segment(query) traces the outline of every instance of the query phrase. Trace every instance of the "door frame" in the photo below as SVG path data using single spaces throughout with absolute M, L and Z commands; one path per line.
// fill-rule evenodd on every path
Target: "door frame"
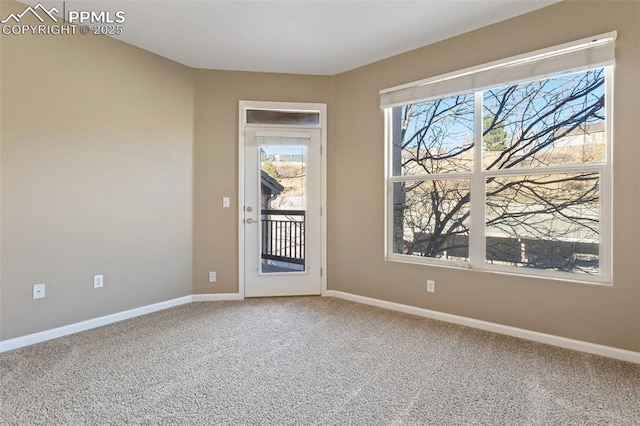
M 320 145 L 321 195 L 321 247 L 320 251 L 321 261 L 321 295 L 325 297 L 327 290 L 327 212 L 326 206 L 327 194 L 327 157 L 326 153 L 327 131 L 327 105 L 323 103 L 270 102 L 240 100 L 239 104 L 238 163 L 238 213 L 237 217 L 238 235 L 238 291 L 241 299 L 245 299 L 245 227 L 243 227 L 245 194 L 245 141 L 246 109 L 256 109 L 290 111 L 308 111 L 319 112 L 320 120 L 320 126 L 306 126 L 276 125 L 260 124 L 259 127 L 271 127 L 275 129 L 289 129 L 295 127 L 301 130 L 307 128 L 321 129 Z

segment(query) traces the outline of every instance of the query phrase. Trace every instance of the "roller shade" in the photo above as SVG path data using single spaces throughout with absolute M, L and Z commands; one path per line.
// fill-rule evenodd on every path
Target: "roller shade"
M 303 145 L 309 145 L 311 137 L 311 133 L 307 132 L 294 131 L 288 132 L 282 132 L 256 131 L 256 141 L 258 145 L 292 145 L 296 146 Z
M 616 31 L 549 48 L 539 50 L 478 66 L 387 89 L 380 90 L 380 107 L 385 108 L 452 95 L 471 92 L 523 81 L 547 78 L 556 75 L 612 65 L 615 60 L 615 41 L 618 33 Z

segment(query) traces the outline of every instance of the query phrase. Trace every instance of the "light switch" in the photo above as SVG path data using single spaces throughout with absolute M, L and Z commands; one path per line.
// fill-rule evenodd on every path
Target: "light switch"
M 230 206 L 230 197 L 223 197 L 223 208 L 229 208 Z

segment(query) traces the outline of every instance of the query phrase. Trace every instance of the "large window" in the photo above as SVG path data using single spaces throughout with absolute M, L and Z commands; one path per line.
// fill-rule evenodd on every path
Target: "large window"
M 608 282 L 610 278 L 611 134 L 611 95 L 614 34 L 600 37 L 494 64 L 381 92 L 387 131 L 387 259 L 511 272 L 597 282 Z

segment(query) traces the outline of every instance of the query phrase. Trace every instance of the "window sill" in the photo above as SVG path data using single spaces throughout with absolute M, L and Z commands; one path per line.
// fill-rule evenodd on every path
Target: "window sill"
M 613 287 L 612 279 L 608 279 L 603 277 L 587 276 L 574 277 L 569 273 L 559 273 L 551 271 L 542 270 L 531 273 L 524 272 L 519 269 L 515 271 L 509 270 L 514 268 L 491 265 L 478 266 L 463 262 L 425 258 L 407 258 L 407 256 L 393 254 L 385 256 L 385 261 L 391 262 L 451 269 L 462 271 L 469 271 L 510 276 L 510 277 L 554 281 L 584 285 L 594 285 L 606 287 Z M 590 279 L 584 279 L 584 277 L 594 277 Z

